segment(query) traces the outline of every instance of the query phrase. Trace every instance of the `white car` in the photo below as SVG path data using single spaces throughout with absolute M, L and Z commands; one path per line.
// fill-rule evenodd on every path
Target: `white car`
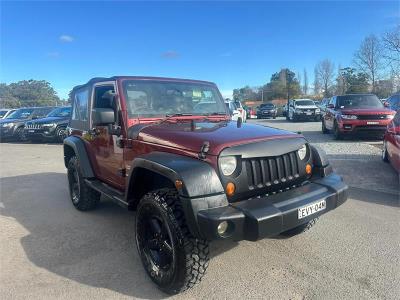
M 240 101 L 233 101 L 236 106 L 238 111 L 239 111 L 243 122 L 246 122 L 247 120 L 247 113 L 245 109 L 243 107 Z
M 242 115 L 242 114 L 238 109 L 234 101 L 228 100 L 230 101 L 225 101 L 225 104 L 229 111 L 231 116 L 231 120 L 236 121 L 240 118 L 241 118 L 243 122 Z
M 319 107 L 315 104 L 313 100 L 309 99 L 291 99 L 290 101 L 289 99 L 289 104 L 287 114 L 286 116 L 287 120 L 293 121 L 302 120 L 307 120 L 320 121 L 321 119 L 321 111 Z

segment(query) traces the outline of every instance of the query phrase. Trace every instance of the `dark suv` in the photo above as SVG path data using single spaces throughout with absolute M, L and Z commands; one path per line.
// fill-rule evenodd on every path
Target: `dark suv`
M 41 118 L 47 115 L 55 107 L 32 107 L 28 108 L 22 108 L 18 109 L 9 115 L 4 119 L 0 120 L 0 141 L 9 140 L 25 141 L 26 139 L 24 132 L 24 125 L 26 121 L 34 119 Z
M 44 118 L 37 119 L 26 122 L 24 127 L 24 131 L 26 139 L 31 140 L 41 140 L 39 141 L 48 140 L 62 142 L 65 137 L 66 133 L 66 128 L 69 122 L 70 117 L 71 113 L 71 107 L 60 107 L 53 110 Z
M 67 168 L 70 194 L 73 205 L 79 210 L 85 211 L 95 208 L 102 194 L 124 207 L 136 210 L 135 237 L 138 251 L 145 270 L 153 281 L 165 292 L 177 293 L 191 287 L 201 280 L 207 269 L 209 258 L 209 242 L 217 239 L 246 240 L 254 241 L 281 234 L 292 235 L 300 233 L 310 228 L 319 216 L 341 205 L 347 198 L 347 187 L 339 176 L 334 173 L 324 153 L 308 143 L 302 135 L 263 126 L 230 121 L 229 113 L 215 84 L 204 81 L 147 77 L 113 77 L 109 78 L 95 78 L 72 90 L 72 115 L 67 131 L 69 136 L 64 140 L 64 161 Z
M 270 118 L 276 119 L 277 114 L 277 110 L 276 106 L 272 103 L 264 103 L 266 104 L 261 104 L 257 109 L 257 119 Z

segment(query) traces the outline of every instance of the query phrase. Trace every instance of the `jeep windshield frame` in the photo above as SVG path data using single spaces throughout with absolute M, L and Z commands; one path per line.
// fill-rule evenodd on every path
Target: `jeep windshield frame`
M 126 108 L 129 119 L 163 118 L 167 116 L 171 117 L 190 116 L 210 116 L 214 115 L 219 116 L 229 116 L 229 113 L 225 106 L 223 98 L 215 85 L 200 82 L 188 81 L 143 80 L 133 79 L 127 79 L 122 82 L 123 96 L 124 94 Z

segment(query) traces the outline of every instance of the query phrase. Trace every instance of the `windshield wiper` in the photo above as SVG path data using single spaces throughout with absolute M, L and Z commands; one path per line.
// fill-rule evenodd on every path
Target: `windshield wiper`
M 212 112 L 214 113 L 209 113 L 203 114 L 201 115 L 208 116 L 223 115 L 228 115 L 224 112 Z
M 166 114 L 165 117 L 169 118 L 173 117 L 186 116 L 193 116 L 193 114 L 189 113 L 175 113 L 173 114 Z

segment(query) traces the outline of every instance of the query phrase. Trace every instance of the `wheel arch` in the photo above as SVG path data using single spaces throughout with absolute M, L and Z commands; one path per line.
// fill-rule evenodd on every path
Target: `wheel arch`
M 169 153 L 155 152 L 136 158 L 132 163 L 128 178 L 125 196 L 125 200 L 132 208 L 136 207 L 141 197 L 146 193 L 154 189 L 165 187 L 171 187 L 176 188 L 176 181 L 183 182 L 182 186 L 177 189 L 180 197 L 187 198 L 194 198 L 225 193 L 218 176 L 213 168 L 208 163 L 192 158 Z
M 80 138 L 73 136 L 65 138 L 63 143 L 64 155 L 64 163 L 67 168 L 68 166 L 68 162 L 73 156 L 77 156 L 79 160 L 80 167 L 84 178 L 93 178 L 94 176 L 93 170 L 88 156 L 86 150 L 84 143 Z

